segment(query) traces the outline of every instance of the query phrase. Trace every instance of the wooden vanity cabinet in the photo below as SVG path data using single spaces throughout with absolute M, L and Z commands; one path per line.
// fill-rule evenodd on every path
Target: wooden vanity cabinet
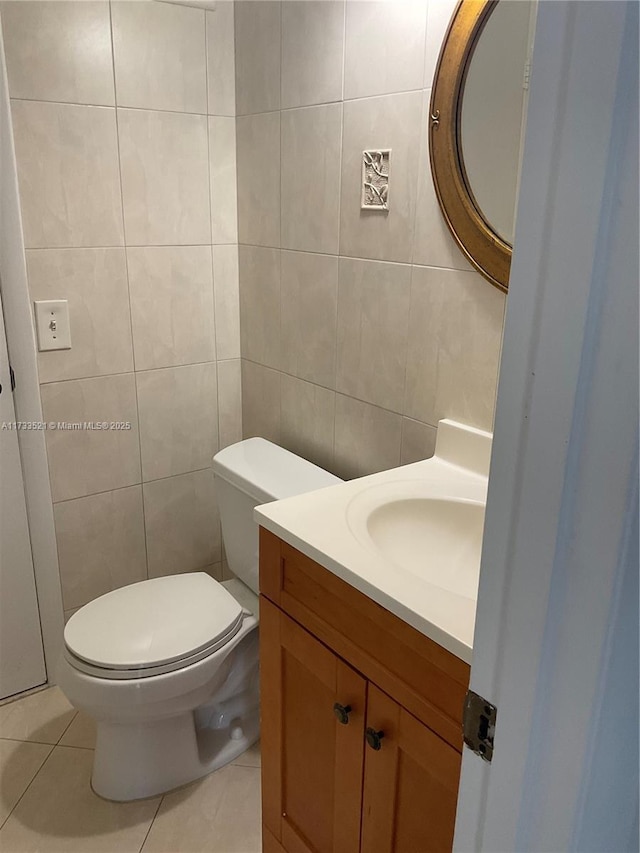
M 269 853 L 426 853 L 451 850 L 460 770 L 462 741 L 462 709 L 469 678 L 469 666 L 268 531 L 260 530 L 263 851 Z

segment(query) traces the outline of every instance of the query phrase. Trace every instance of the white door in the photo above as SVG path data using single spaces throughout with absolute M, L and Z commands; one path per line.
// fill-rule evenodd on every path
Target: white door
M 46 682 L 46 674 L 26 507 L 23 479 L 17 431 L 9 427 L 16 421 L 1 299 L 0 293 L 0 609 L 0 700 Z
M 497 707 L 493 758 L 490 765 L 465 747 L 454 848 L 459 853 L 638 851 L 638 2 L 553 2 L 539 4 L 516 231 L 496 413 L 470 688 Z

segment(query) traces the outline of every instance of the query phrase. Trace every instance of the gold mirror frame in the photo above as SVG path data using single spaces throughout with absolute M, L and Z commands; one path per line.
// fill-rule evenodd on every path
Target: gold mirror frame
M 477 205 L 468 184 L 460 144 L 460 120 L 464 85 L 474 48 L 486 23 L 498 0 L 460 0 L 443 43 L 436 69 L 430 105 L 429 151 L 432 175 L 439 204 L 446 222 L 455 240 L 468 260 L 485 278 L 502 291 L 507 292 L 512 252 L 512 247 L 501 238 L 484 218 Z

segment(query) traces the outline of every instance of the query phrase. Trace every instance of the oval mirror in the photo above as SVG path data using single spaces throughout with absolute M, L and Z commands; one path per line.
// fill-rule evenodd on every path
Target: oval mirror
M 526 113 L 529 63 L 535 11 L 535 0 L 461 0 L 454 14 L 440 54 L 433 87 L 430 110 L 430 151 L 431 167 L 438 201 L 452 235 L 469 261 L 495 286 L 507 291 L 511 258 L 523 127 Z

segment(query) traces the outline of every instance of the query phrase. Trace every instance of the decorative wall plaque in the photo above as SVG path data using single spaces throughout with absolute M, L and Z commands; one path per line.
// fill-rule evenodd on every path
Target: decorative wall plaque
M 385 211 L 389 209 L 389 182 L 391 149 L 363 150 L 362 173 L 362 187 L 361 208 L 371 210 L 381 210 Z

